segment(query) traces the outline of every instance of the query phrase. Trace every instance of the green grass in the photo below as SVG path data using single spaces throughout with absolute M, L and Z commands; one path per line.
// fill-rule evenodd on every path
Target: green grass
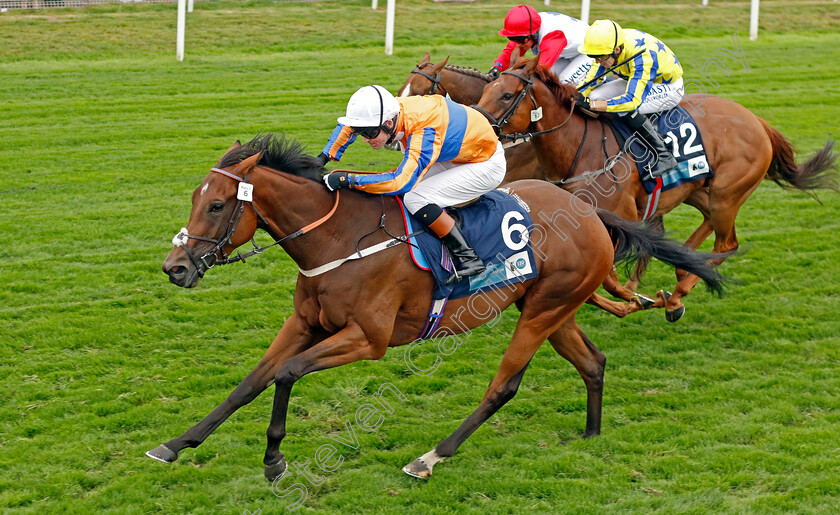
M 256 363 L 290 312 L 297 267 L 279 248 L 241 264 L 212 270 L 194 291 L 171 286 L 159 269 L 173 236 L 189 217 L 189 194 L 232 141 L 283 130 L 317 153 L 353 90 L 374 82 L 395 90 L 427 49 L 435 59 L 487 69 L 504 42 L 496 33 L 511 3 L 494 0 L 469 4 L 398 1 L 395 56 L 383 56 L 384 10 L 372 11 L 369 2 L 198 2 L 187 23 L 186 61 L 175 62 L 175 5 L 111 5 L 0 14 L 0 231 L 5 255 L 0 263 L 0 509 L 23 513 L 284 512 L 294 496 L 278 498 L 262 476 L 262 458 L 272 396 L 267 392 L 220 427 L 204 444 L 168 466 L 145 458 L 143 452 L 185 431 L 222 401 Z M 516 318 L 509 310 L 494 327 L 477 330 L 432 376 L 413 376 L 403 362 L 404 349 L 394 349 L 381 361 L 360 363 L 307 376 L 294 387 L 284 451 L 289 462 L 310 460 L 331 435 L 346 435 L 345 424 L 385 381 L 408 396 L 375 432 L 356 431 L 359 449 L 339 448 L 346 461 L 319 486 L 309 485 L 304 511 L 323 513 L 521 513 L 710 513 L 830 513 L 840 502 L 840 400 L 840 322 L 836 316 L 840 195 L 822 194 L 824 205 L 766 182 L 754 193 L 737 218 L 742 251 L 722 269 L 736 281 L 722 300 L 698 289 L 687 298 L 687 317 L 671 326 L 658 311 L 619 320 L 587 306 L 578 315 L 580 325 L 608 357 L 602 437 L 582 441 L 585 413 L 584 387 L 575 370 L 546 346 L 536 354 L 517 397 L 480 429 L 426 483 L 407 477 L 398 470 L 449 434 L 475 407 L 495 372 Z M 695 0 L 636 3 L 595 1 L 590 19 L 620 15 L 618 22 L 659 35 L 685 62 L 703 62 L 721 48 L 732 49 L 730 34 L 737 31 L 751 70 L 726 57 L 732 75 L 714 74 L 721 86 L 711 92 L 743 103 L 791 138 L 804 157 L 835 136 L 840 103 L 840 69 L 829 56 L 840 43 L 840 5 L 832 1 L 762 2 L 761 32 L 756 42 L 747 40 L 749 2 L 716 2 L 704 9 Z M 393 155 L 353 147 L 341 167 L 382 170 L 392 167 Z M 683 206 L 665 219 L 675 238 L 686 238 L 700 221 L 693 209 Z M 641 288 L 649 292 L 674 285 L 671 271 L 654 263 Z M 427 342 L 413 355 L 422 366 L 433 363 L 435 346 Z M 550 9 L 576 15 L 579 1 L 553 1 Z M 282 490 L 301 478 L 296 475 L 278 484 Z

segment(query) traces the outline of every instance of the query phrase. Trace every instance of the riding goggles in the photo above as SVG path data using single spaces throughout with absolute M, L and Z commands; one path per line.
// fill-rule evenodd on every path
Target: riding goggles
M 613 56 L 610 54 L 606 54 L 604 55 L 588 55 L 588 58 L 589 57 L 600 63 L 601 62 L 605 61 L 611 57 Z
M 530 38 L 530 36 L 509 36 L 508 39 L 518 44 L 525 44 Z
M 351 127 L 352 131 L 366 139 L 374 139 L 379 135 L 381 131 L 381 127 Z

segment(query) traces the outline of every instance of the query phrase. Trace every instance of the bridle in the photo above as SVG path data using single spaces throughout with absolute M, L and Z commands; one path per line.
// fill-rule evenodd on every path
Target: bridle
M 224 235 L 217 239 L 197 235 L 189 234 L 185 226 L 175 236 L 172 241 L 174 245 L 183 249 L 195 267 L 199 277 L 203 277 L 206 271 L 216 265 L 224 265 L 240 261 L 244 263 L 246 258 L 261 253 L 269 248 L 302 235 L 317 227 L 327 221 L 336 212 L 339 202 L 339 193 L 337 190 L 335 203 L 330 211 L 322 218 L 286 236 L 276 240 L 271 244 L 261 247 L 256 244 L 255 237 L 250 238 L 254 249 L 244 254 L 237 251 L 237 256 L 231 257 L 223 251 L 224 246 L 230 243 L 244 212 L 246 203 L 252 208 L 266 228 L 270 225 L 251 200 L 244 198 L 243 190 L 252 190 L 253 186 L 248 183 L 248 176 L 240 177 L 225 170 L 215 167 L 210 170 L 235 180 L 240 183 L 237 199 L 237 203 L 229 220 Z M 196 257 L 186 244 L 189 239 L 207 242 L 214 244 L 213 248 L 200 257 Z M 250 188 L 242 187 L 249 184 Z
M 501 132 L 503 126 L 507 124 L 527 95 L 529 96 L 534 107 L 531 113 L 531 121 L 528 127 L 540 120 L 542 117 L 542 108 L 537 105 L 535 98 L 531 89 L 533 85 L 533 80 L 517 73 L 509 71 L 503 71 L 502 74 L 512 75 L 523 81 L 525 85 L 514 102 L 510 106 L 502 115 L 498 120 L 485 110 L 477 105 L 470 106 L 485 116 L 500 139 L 509 139 L 515 141 L 520 139 L 527 141 L 535 136 L 545 134 L 561 128 L 570 120 L 575 108 L 575 103 L 572 99 L 569 115 L 563 122 L 556 126 L 546 130 L 534 132 L 525 132 L 509 134 L 505 134 Z
M 439 87 L 443 92 L 444 95 L 447 94 L 446 90 L 440 85 L 440 81 L 441 75 L 439 71 L 434 77 L 418 68 L 417 68 L 413 70 L 412 69 L 411 74 L 417 74 L 422 76 L 428 79 L 432 84 L 431 88 L 427 94 L 431 95 L 435 95 Z

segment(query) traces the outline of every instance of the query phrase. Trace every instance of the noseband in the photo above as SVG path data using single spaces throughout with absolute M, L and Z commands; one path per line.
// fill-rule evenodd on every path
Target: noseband
M 247 174 L 244 178 L 215 167 L 210 170 L 240 182 L 237 203 L 230 218 L 224 235 L 218 239 L 189 234 L 186 228 L 182 228 L 172 241 L 174 245 L 183 249 L 197 270 L 200 277 L 204 276 L 205 272 L 214 266 L 228 264 L 240 261 L 245 263 L 245 259 L 259 253 L 271 247 L 302 235 L 327 221 L 336 211 L 339 201 L 339 194 L 337 190 L 335 203 L 330 212 L 319 220 L 300 229 L 263 247 L 259 247 L 256 243 L 254 237 L 250 238 L 254 249 L 243 254 L 237 251 L 237 256 L 231 257 L 223 251 L 224 246 L 230 243 L 244 212 L 246 202 L 250 206 L 266 227 L 270 226 L 268 222 L 252 202 L 252 189 L 242 185 L 250 185 L 247 180 Z M 200 257 L 196 257 L 194 253 L 186 245 L 189 239 L 213 243 L 215 247 Z M 248 194 L 243 194 L 243 190 L 249 190 Z
M 532 111 L 529 126 L 534 123 L 542 119 L 542 108 L 538 106 L 532 91 L 533 81 L 529 78 L 511 71 L 503 71 L 502 74 L 512 75 L 523 81 L 525 85 L 516 99 L 498 120 L 488 112 L 477 105 L 470 106 L 477 110 L 487 118 L 499 139 L 522 140 L 526 141 L 530 140 L 533 136 L 545 134 L 558 129 L 567 123 L 571 117 L 575 106 L 574 100 L 572 100 L 569 116 L 560 124 L 547 130 L 535 132 L 527 132 L 508 134 L 503 134 L 501 131 L 503 126 L 507 124 L 527 95 L 529 96 L 534 107 Z
M 424 72 L 419 69 L 411 70 L 411 74 L 417 74 L 422 76 L 428 79 L 432 84 L 430 91 L 426 94 L 435 95 L 440 85 L 440 80 L 441 74 L 437 72 L 437 75 L 433 76 Z M 441 90 L 445 93 L 447 92 L 441 86 Z

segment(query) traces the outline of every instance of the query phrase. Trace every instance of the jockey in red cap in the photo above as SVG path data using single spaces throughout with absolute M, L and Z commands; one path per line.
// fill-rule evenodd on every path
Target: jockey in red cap
M 591 65 L 591 59 L 579 53 L 578 48 L 583 42 L 588 25 L 579 20 L 559 13 L 549 12 L 537 13 L 531 6 L 519 5 L 510 10 L 505 18 L 504 27 L 499 34 L 511 40 L 496 60 L 488 73 L 495 78 L 502 71 L 510 66 L 512 56 L 521 57 L 529 50 L 539 57 L 539 64 L 556 75 L 561 82 L 577 83 L 585 76 Z

